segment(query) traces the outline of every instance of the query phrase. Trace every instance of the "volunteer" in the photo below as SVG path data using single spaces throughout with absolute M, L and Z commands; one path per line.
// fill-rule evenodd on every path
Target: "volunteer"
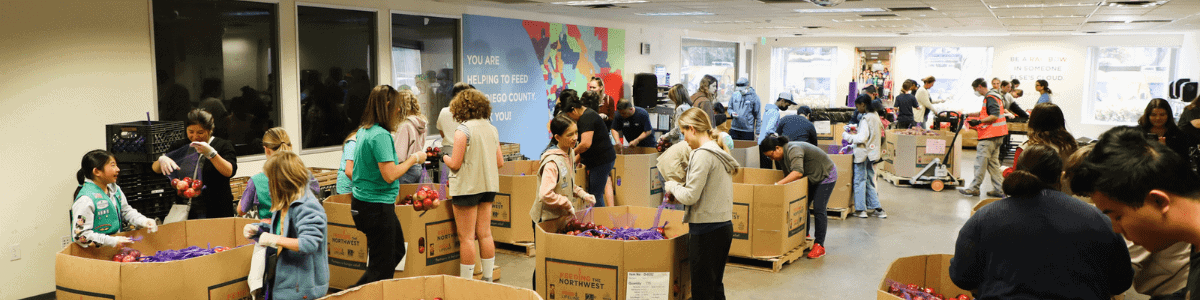
M 204 183 L 204 192 L 191 200 L 192 205 L 189 211 L 189 219 L 234 217 L 233 200 L 229 179 L 237 172 L 237 153 L 233 145 L 230 141 L 213 136 L 214 120 L 211 114 L 198 108 L 188 113 L 186 125 L 186 133 L 190 144 L 185 145 L 179 145 L 177 149 L 160 156 L 157 161 L 152 164 L 152 169 L 165 175 L 169 175 L 180 168 L 173 158 L 181 158 L 187 155 L 192 149 L 201 154 L 204 166 L 200 173 Z
M 80 167 L 75 176 L 80 186 L 76 189 L 74 202 L 72 206 L 73 234 L 73 241 L 81 247 L 120 247 L 134 242 L 128 237 L 112 235 L 122 231 L 126 224 L 146 228 L 151 232 L 157 232 L 157 224 L 155 220 L 147 218 L 129 205 L 125 195 L 116 183 L 120 170 L 113 154 L 107 151 L 98 149 L 90 151 L 83 156 Z
M 692 107 L 689 98 L 687 88 L 681 84 L 676 84 L 668 90 L 667 95 L 670 100 L 675 106 L 672 120 L 678 120 L 683 113 L 683 112 Z M 671 130 L 660 138 L 659 144 L 663 144 L 665 142 L 675 144 L 683 139 L 683 135 L 677 126 L 673 126 Z
M 778 96 L 774 104 L 768 103 L 763 106 L 762 120 L 758 129 L 757 142 L 760 143 L 768 136 L 772 133 L 779 132 L 781 119 L 781 112 L 785 111 L 792 105 L 798 104 L 793 101 L 793 95 L 789 92 L 781 92 Z M 772 162 L 767 157 L 760 155 L 759 161 L 760 163 L 760 168 L 769 169 L 773 168 Z
M 702 109 L 710 118 L 710 124 L 716 124 L 716 113 L 714 107 L 716 101 L 718 101 L 718 96 L 717 92 L 719 87 L 718 80 L 714 77 L 710 75 L 705 75 L 701 80 L 697 92 L 693 94 L 690 98 L 693 107 Z
M 987 193 L 988 197 L 1002 198 L 1001 186 L 1002 178 L 1000 171 L 999 149 L 1002 145 L 1003 138 L 1008 134 L 1006 120 L 1002 115 L 1003 96 L 997 91 L 987 89 L 986 82 L 983 78 L 977 78 L 971 84 L 977 96 L 984 96 L 983 106 L 978 114 L 978 119 L 969 120 L 972 129 L 978 131 L 978 142 L 974 178 L 970 186 L 957 189 L 960 193 L 970 196 L 979 196 L 979 190 L 984 179 L 984 174 L 989 174 L 992 182 L 993 191 Z
M 594 76 L 589 79 L 586 91 L 596 92 L 601 96 L 597 98 L 591 103 L 585 102 L 586 105 L 593 108 L 605 122 L 610 122 L 615 118 L 614 107 L 617 105 L 610 96 L 606 94 L 604 81 L 599 76 Z
M 499 188 L 499 180 L 498 169 L 504 165 L 499 143 L 497 129 L 490 123 L 491 109 L 490 102 L 483 93 L 477 90 L 466 90 L 456 95 L 449 104 L 455 119 L 461 123 L 454 134 L 456 148 L 452 155 L 444 156 L 443 160 L 451 172 L 449 179 L 449 194 L 452 199 L 455 222 L 460 243 L 460 275 L 464 278 L 471 279 L 474 273 L 475 261 L 475 242 L 478 237 L 483 270 L 483 280 L 490 283 L 493 275 L 495 259 L 495 248 L 491 229 L 492 203 Z
M 1189 135 L 1184 134 L 1177 125 L 1172 113 L 1172 109 L 1166 100 L 1159 98 L 1154 98 L 1147 105 L 1144 113 L 1138 120 L 1138 128 L 1155 140 L 1166 145 L 1186 160 L 1190 157 L 1191 150 L 1199 143 Z
M 353 173 L 354 156 L 356 152 L 357 143 L 356 136 L 357 131 L 353 131 L 343 140 L 343 146 L 342 155 L 340 160 L 336 186 L 336 194 L 348 194 L 352 193 L 353 185 L 352 179 Z
M 575 91 L 567 89 L 563 91 L 558 99 L 562 104 L 561 110 L 576 121 L 580 135 L 580 142 L 575 146 L 576 160 L 586 166 L 587 173 L 589 194 L 597 196 L 597 206 L 601 207 L 612 204 L 614 199 L 611 185 L 610 175 L 616 159 L 616 154 L 609 135 L 608 125 L 600 117 L 596 111 L 583 105 L 600 97 L 599 93 L 585 92 L 582 98 L 574 97 Z
M 731 98 L 729 101 L 729 110 L 732 114 L 733 118 L 729 133 L 734 140 L 743 140 L 752 141 L 757 140 L 755 137 L 755 131 L 759 126 L 761 119 L 760 100 L 754 88 L 749 86 L 749 82 L 748 78 L 742 77 L 736 83 L 736 87 L 731 94 Z
M 1051 102 L 1052 91 L 1048 86 L 1048 81 L 1040 79 L 1035 82 L 1035 90 L 1040 93 L 1039 98 L 1036 104 L 1047 103 Z
M 561 114 L 552 119 L 551 128 L 553 136 L 550 142 L 550 146 L 541 156 L 541 162 L 539 168 L 539 177 L 538 194 L 541 201 L 536 201 L 530 211 L 530 216 L 535 224 L 560 217 L 573 215 L 577 211 L 595 203 L 595 198 L 584 189 L 575 183 L 575 169 L 573 148 L 577 141 L 577 126 L 568 116 Z
M 351 212 L 356 229 L 364 233 L 367 239 L 368 257 L 366 270 L 354 286 L 393 278 L 395 268 L 405 255 L 403 231 L 395 213 L 395 203 L 399 193 L 399 178 L 414 165 L 422 163 L 426 158 L 425 151 L 417 151 L 399 162 L 392 134 L 398 124 L 400 93 L 388 85 L 381 85 L 371 89 L 356 136 L 357 144 L 352 176 L 353 186 L 351 204 Z
M 880 218 L 886 218 L 887 214 L 882 208 L 878 200 L 878 195 L 874 181 L 875 177 L 874 164 L 880 160 L 882 133 L 883 127 L 882 122 L 872 107 L 872 100 L 870 95 L 861 95 L 855 100 L 856 110 L 860 117 L 856 129 L 847 126 L 848 131 L 854 131 L 847 134 L 844 138 L 854 146 L 853 158 L 854 162 L 853 185 L 856 216 L 860 218 L 869 218 L 867 210 L 871 210 L 870 215 L 874 215 Z
M 785 116 L 779 119 L 777 128 L 774 133 L 784 137 L 787 137 L 789 141 L 806 142 L 813 145 L 818 145 L 818 135 L 816 131 L 815 126 L 807 117 L 813 112 L 808 106 L 801 106 L 796 109 L 796 114 Z
M 1112 232 L 1113 224 L 1098 209 L 1056 190 L 1060 183 L 1063 163 L 1056 149 L 1043 145 L 1034 145 L 1023 152 L 1023 159 L 1015 166 L 1016 170 L 1004 183 L 1004 192 L 1011 197 L 987 205 L 974 214 L 960 230 L 949 269 L 949 278 L 961 289 L 978 291 L 975 295 L 980 299 L 1106 299 L 1124 292 L 1130 287 L 1133 275 L 1128 251 L 1121 236 Z M 1029 247 L 1035 245 L 1038 249 L 1036 255 L 1030 255 Z
M 657 146 L 656 140 L 653 138 L 654 130 L 650 123 L 650 118 L 648 113 L 645 109 L 633 106 L 632 102 L 627 99 L 622 99 L 617 102 L 618 113 L 613 120 L 611 129 L 614 138 L 618 140 L 626 139 L 631 147 L 648 147 L 652 148 Z
M 270 223 L 252 223 L 244 226 L 243 234 L 246 238 L 256 240 L 257 244 L 267 247 L 266 254 L 278 256 L 273 274 L 268 274 L 263 279 L 268 279 L 274 274 L 274 280 L 264 280 L 265 299 L 314 299 L 326 296 L 329 286 L 329 272 L 326 212 L 314 194 L 304 188 L 311 175 L 297 154 L 288 150 L 281 150 L 269 157 L 264 166 L 264 172 L 270 181 L 270 193 L 277 196 L 271 198 Z
M 420 113 L 420 107 L 415 96 L 410 90 L 399 91 L 398 107 L 399 111 L 398 128 L 393 134 L 395 139 L 396 151 L 396 157 L 407 157 L 414 153 L 421 152 L 425 152 L 426 118 Z M 416 183 L 420 180 L 423 161 L 410 167 L 400 178 L 400 184 L 411 184 Z
M 446 107 L 442 108 L 436 122 L 436 126 L 442 139 L 441 155 L 447 155 L 452 154 L 453 142 L 453 131 L 457 128 L 459 124 L 453 117 L 448 105 Z M 469 89 L 474 89 L 474 87 L 464 82 L 459 82 L 454 84 L 451 93 L 451 99 L 461 91 Z M 448 138 L 447 134 L 448 132 L 452 134 Z
M 916 87 L 916 82 L 912 80 L 905 80 L 902 84 L 902 89 L 899 95 L 896 96 L 894 106 L 898 111 L 897 124 L 896 129 L 909 129 L 917 126 L 914 115 L 914 109 L 920 107 L 919 104 L 914 95 Z
M 786 176 L 775 183 L 779 185 L 786 184 L 807 177 L 808 181 L 808 189 L 807 194 L 809 198 L 815 223 L 814 244 L 807 257 L 813 259 L 821 257 L 825 255 L 824 243 L 826 234 L 828 217 L 826 213 L 828 202 L 834 188 L 838 174 L 834 163 L 825 151 L 812 144 L 805 142 L 789 142 L 788 138 L 772 134 L 759 145 L 761 153 L 781 165 Z
M 261 172 L 250 177 L 246 183 L 246 187 L 238 202 L 237 213 L 240 216 L 248 214 L 251 219 L 271 219 L 272 195 L 270 191 L 269 179 L 265 172 Z M 278 151 L 292 150 L 292 145 L 286 131 L 281 127 L 276 127 L 268 130 L 261 139 L 265 155 L 268 159 Z M 310 191 L 315 195 L 320 194 L 320 184 L 310 172 L 307 184 Z
M 1016 151 L 1014 158 L 1014 164 L 1019 161 L 1021 155 L 1029 146 L 1037 144 L 1045 145 L 1050 147 L 1059 153 L 1061 159 L 1065 160 L 1073 154 L 1078 148 L 1078 144 L 1072 134 L 1065 129 L 1065 118 L 1061 109 L 1056 105 L 1052 103 L 1042 103 L 1035 106 L 1031 113 L 1028 125 L 1029 129 L 1028 140 L 1022 143 Z
M 939 104 L 944 102 L 944 100 L 932 100 L 929 91 L 933 86 L 936 80 L 933 76 L 929 76 L 922 79 L 923 85 L 917 91 L 916 98 L 920 106 L 914 113 L 914 120 L 921 128 L 932 128 L 926 122 L 929 113 L 935 110 L 932 104 Z
M 676 201 L 687 206 L 683 221 L 689 225 L 688 253 L 691 279 L 692 294 L 695 300 L 714 299 L 725 299 L 723 279 L 725 267 L 732 241 L 732 176 L 738 172 L 740 165 L 729 153 L 723 144 L 715 141 L 717 137 L 712 128 L 709 116 L 700 108 L 693 108 L 684 112 L 677 124 L 685 136 L 685 140 L 692 149 L 688 164 L 686 182 L 668 181 L 664 182 L 664 190 Z

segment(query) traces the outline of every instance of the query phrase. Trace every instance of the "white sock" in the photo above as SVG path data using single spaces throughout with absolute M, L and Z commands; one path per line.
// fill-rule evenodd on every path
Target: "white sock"
M 473 279 L 473 275 L 475 266 L 474 264 L 469 265 L 465 264 L 460 264 L 460 277 L 468 279 Z
M 482 265 L 483 277 L 484 281 L 491 281 L 493 273 L 494 268 L 495 258 L 494 257 L 489 259 L 482 259 Z

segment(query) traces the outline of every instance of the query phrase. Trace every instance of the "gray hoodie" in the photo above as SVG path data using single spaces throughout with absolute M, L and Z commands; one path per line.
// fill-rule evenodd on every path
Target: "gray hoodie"
M 684 219 L 684 223 L 712 223 L 732 221 L 732 174 L 736 173 L 740 166 L 737 161 L 714 141 L 703 143 L 698 149 L 691 151 L 685 183 L 670 181 L 665 182 L 665 190 L 674 196 L 676 200 L 687 206 Z

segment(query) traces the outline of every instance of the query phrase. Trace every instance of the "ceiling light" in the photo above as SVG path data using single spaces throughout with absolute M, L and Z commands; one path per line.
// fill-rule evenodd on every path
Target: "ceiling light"
M 727 24 L 746 23 L 754 23 L 753 21 L 741 20 L 734 20 L 732 21 L 694 21 L 695 23 L 706 24 Z
M 857 13 L 880 12 L 886 12 L 887 10 L 880 8 L 828 8 L 826 9 L 796 9 L 793 11 L 800 13 Z
M 998 19 L 1033 19 L 1054 18 L 1083 18 L 1088 17 L 1085 15 L 1023 15 L 1019 16 L 999 16 Z
M 1151 7 L 1164 4 L 1168 1 L 1112 1 L 1110 2 L 1106 2 L 1107 5 L 1111 7 Z
M 635 13 L 636 15 L 649 16 L 697 16 L 710 15 L 714 15 L 713 13 L 700 11 L 694 11 L 692 12 L 673 12 L 651 13 Z
M 1069 3 L 1047 4 L 1024 4 L 1002 5 L 994 5 L 988 6 L 992 9 L 1000 9 L 1023 8 L 1049 8 L 1072 7 L 1082 7 L 1097 6 L 1101 4 L 1100 2 L 1090 2 L 1086 3 Z
M 898 18 L 871 18 L 849 19 L 841 19 L 843 20 L 834 19 L 831 21 L 836 22 L 872 22 L 895 21 L 902 21 L 911 20 L 908 18 L 900 17 Z
M 764 26 L 760 27 L 755 27 L 752 29 L 795 29 L 798 27 L 788 26 Z
M 643 0 L 593 0 L 589 1 L 576 1 L 554 2 L 550 3 L 556 5 L 581 6 L 599 5 L 618 4 L 623 4 L 644 3 L 649 1 Z

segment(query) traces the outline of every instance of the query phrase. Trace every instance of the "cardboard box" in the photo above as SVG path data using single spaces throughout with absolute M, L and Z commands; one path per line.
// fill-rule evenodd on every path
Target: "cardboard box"
M 495 241 L 512 244 L 520 242 L 532 242 L 534 238 L 534 232 L 529 213 L 534 202 L 539 200 L 537 194 L 537 189 L 539 182 L 538 174 L 540 161 L 521 160 L 505 162 L 504 167 L 499 170 L 500 177 L 499 190 L 492 205 L 492 218 L 491 222 L 492 232 Z
M 759 160 L 761 154 L 759 151 L 759 147 L 755 141 L 734 140 L 734 149 L 730 149 L 731 154 L 742 167 L 751 168 L 758 168 L 762 165 Z
M 804 243 L 809 203 L 807 197 L 808 179 L 804 178 L 785 185 L 774 185 L 784 177 L 783 171 L 751 168 L 742 168 L 733 178 L 733 192 L 735 196 L 733 202 L 733 238 L 730 255 L 744 257 L 773 257 L 782 255 Z
M 465 279 L 453 276 L 441 275 L 437 276 L 427 276 L 399 279 L 384 280 L 368 284 L 321 298 L 321 299 L 354 300 L 415 299 L 433 299 L 437 298 L 463 300 L 539 300 L 543 299 L 531 290 L 474 280 Z
M 978 144 L 978 132 L 974 130 L 967 129 L 963 129 L 961 132 L 963 145 L 962 147 L 967 148 L 976 148 Z
M 1012 132 L 1014 131 L 1019 132 L 1027 132 L 1028 130 L 1028 123 L 1022 122 L 1006 122 L 1009 131 Z
M 629 206 L 656 207 L 661 204 L 664 193 L 663 179 L 656 166 L 658 154 L 653 148 L 639 148 L 630 148 L 625 152 L 642 153 L 646 154 L 619 154 L 616 159 L 612 175 L 615 199 L 607 206 Z
M 824 130 L 819 129 L 817 138 L 819 143 L 829 143 L 833 144 L 838 145 L 842 144 L 843 139 L 843 135 L 845 132 L 844 127 L 847 123 L 834 123 L 829 125 L 829 133 L 820 132 Z M 822 128 L 824 125 L 817 125 L 816 128 Z M 829 122 L 827 121 L 817 121 L 819 122 L 814 122 L 814 124 L 822 122 Z
M 444 274 L 459 275 L 459 242 L 450 203 L 443 203 L 439 208 L 426 211 L 417 211 L 411 206 L 395 206 L 395 212 L 401 224 L 408 247 L 405 258 L 402 264 L 403 270 L 393 273 L 396 278 Z M 353 286 L 365 271 L 368 253 L 366 236 L 355 228 L 355 223 L 351 215 L 351 195 L 335 195 L 326 199 L 323 205 L 328 218 L 327 235 L 329 249 L 330 279 L 330 287 L 344 289 Z M 408 195 L 414 193 L 419 185 L 415 184 L 401 184 L 400 195 Z
M 888 279 L 904 284 L 915 284 L 919 286 L 932 288 L 937 292 L 949 297 L 970 293 L 957 287 L 951 280 L 948 274 L 948 269 L 953 255 L 945 254 L 932 254 L 897 258 L 889 267 L 888 271 L 882 280 L 877 291 L 877 299 L 886 300 L 903 299 L 888 292 L 889 288 Z
M 961 135 L 957 141 L 953 132 L 941 131 L 935 131 L 940 135 L 934 136 L 901 135 L 898 130 L 889 130 L 886 135 L 883 158 L 886 163 L 882 169 L 901 177 L 913 177 L 935 158 L 941 160 L 955 177 L 959 177 L 960 173 L 957 167 L 958 160 L 961 155 Z M 946 159 L 946 152 L 951 152 L 950 158 Z
M 667 224 L 664 230 L 669 239 L 650 241 L 621 241 L 556 234 L 566 220 L 562 218 L 539 223 L 536 241 L 538 252 L 536 267 L 536 283 L 538 293 L 546 299 L 609 299 L 614 300 L 637 299 L 664 299 L 681 300 L 689 298 L 690 288 L 689 269 L 687 265 L 687 252 L 688 226 L 682 222 L 685 212 L 673 210 L 662 210 L 661 221 Z M 610 216 L 629 214 L 635 215 L 635 228 L 651 228 L 658 212 L 656 208 L 623 206 L 594 208 L 592 212 L 596 225 L 613 226 Z
M 853 154 L 828 154 L 833 161 L 838 173 L 838 178 L 835 182 L 835 187 L 827 204 L 827 208 L 842 208 L 853 209 L 854 205 L 853 180 L 854 173 L 853 164 Z
M 985 206 L 993 202 L 1000 200 L 1002 200 L 998 198 L 987 198 L 989 199 L 984 199 L 978 202 L 973 208 L 971 214 L 972 216 L 979 210 Z
M 56 254 L 55 262 L 56 299 L 247 299 L 251 296 L 246 278 L 249 272 L 253 247 L 240 247 L 223 252 L 179 261 L 156 263 L 120 263 L 111 261 L 111 257 L 121 250 L 112 247 L 86 248 L 72 243 Z M 143 240 L 130 246 L 147 255 L 153 254 L 159 250 L 182 249 L 191 246 L 222 246 L 235 247 L 254 243 L 242 236 L 242 227 L 256 220 L 240 218 L 220 218 L 216 219 L 193 220 L 161 225 L 157 233 L 149 233 L 144 230 L 119 233 L 120 236 L 142 236 Z

